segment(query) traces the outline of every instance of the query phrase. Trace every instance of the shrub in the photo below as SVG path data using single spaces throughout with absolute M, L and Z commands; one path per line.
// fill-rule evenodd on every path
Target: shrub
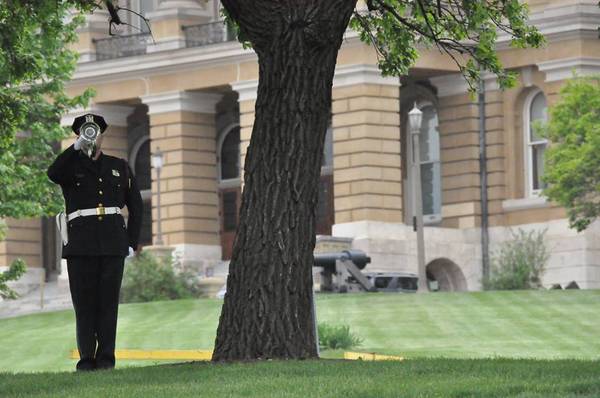
M 0 273 L 0 299 L 15 299 L 19 297 L 19 295 L 7 285 L 7 282 L 14 281 L 18 280 L 26 271 L 26 266 L 24 261 L 20 259 L 15 259 L 10 265 L 6 271 Z M 7 229 L 6 224 L 3 220 L 0 220 L 0 242 L 5 238 Z
M 197 295 L 197 286 L 195 282 L 195 278 L 189 273 L 184 273 L 176 274 L 171 264 L 171 256 L 160 259 L 145 250 L 138 255 L 126 263 L 123 279 L 120 298 L 121 303 L 143 302 L 189 298 Z
M 541 287 L 541 278 L 544 272 L 546 264 L 550 256 L 549 250 L 544 239 L 547 230 L 526 232 L 520 228 L 516 233 L 511 230 L 511 239 L 503 243 L 500 248 L 492 257 L 492 270 L 489 280 L 484 282 L 484 288 L 487 290 L 504 290 L 535 289 Z
M 15 281 L 19 279 L 26 271 L 26 266 L 23 260 L 17 259 L 12 262 L 7 271 L 0 273 L 0 297 L 3 299 L 16 299 L 20 296 L 6 284 L 10 281 Z
M 318 323 L 318 334 L 320 347 L 324 349 L 347 349 L 359 346 L 362 344 L 362 338 L 350 332 L 350 329 L 348 325 L 333 326 L 327 323 Z

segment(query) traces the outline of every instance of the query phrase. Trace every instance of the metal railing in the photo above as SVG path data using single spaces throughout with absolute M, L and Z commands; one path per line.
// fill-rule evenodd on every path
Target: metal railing
M 151 40 L 151 37 L 149 33 L 139 33 L 130 35 L 116 36 L 94 40 L 96 51 L 96 60 L 105 60 L 131 56 L 145 54 L 147 49 L 148 44 Z
M 223 21 L 217 21 L 217 22 L 195 25 L 185 26 L 182 28 L 184 32 L 186 40 L 186 47 L 198 47 L 207 45 L 232 41 L 236 39 L 234 34 Z
M 146 54 L 148 45 L 152 40 L 150 33 L 145 32 L 127 35 L 113 36 L 108 38 L 94 39 L 96 51 L 96 59 L 98 61 L 138 55 Z M 186 41 L 186 47 L 198 47 L 218 43 L 223 43 L 236 40 L 235 35 L 222 20 L 210 23 L 186 26 L 182 27 Z

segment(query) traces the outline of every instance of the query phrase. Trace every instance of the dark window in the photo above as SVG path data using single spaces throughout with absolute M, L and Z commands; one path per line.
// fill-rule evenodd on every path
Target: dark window
M 139 243 L 143 246 L 152 244 L 152 204 L 151 200 L 146 200 L 143 204 L 143 210 L 142 223 L 139 241 Z
M 228 133 L 222 145 L 220 157 L 221 169 L 221 180 L 239 178 L 239 164 L 240 152 L 239 148 L 240 144 L 240 130 L 238 126 Z
M 223 197 L 223 210 L 223 231 L 235 231 L 237 224 L 237 191 L 230 191 L 222 193 Z
M 139 149 L 135 159 L 135 174 L 138 186 L 140 190 L 146 190 L 151 189 L 151 170 L 150 147 L 150 140 L 146 140 Z

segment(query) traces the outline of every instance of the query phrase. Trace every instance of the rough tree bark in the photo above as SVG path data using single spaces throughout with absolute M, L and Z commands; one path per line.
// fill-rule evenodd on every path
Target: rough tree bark
M 330 113 L 332 84 L 337 54 L 357 0 L 222 0 L 223 5 L 238 24 L 243 38 L 251 42 L 259 60 L 259 80 L 254 126 L 244 169 L 244 185 L 239 224 L 230 265 L 227 290 L 218 328 L 213 361 L 225 361 L 265 359 L 317 358 L 311 302 L 313 250 L 315 243 L 315 215 L 323 146 Z

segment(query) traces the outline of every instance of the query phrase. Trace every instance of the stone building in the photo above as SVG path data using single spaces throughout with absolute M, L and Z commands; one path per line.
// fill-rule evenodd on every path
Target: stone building
M 240 198 L 241 170 L 252 129 L 258 72 L 255 52 L 242 48 L 220 22 L 217 0 L 129 0 L 124 3 L 150 17 L 155 43 L 144 33 L 121 32 L 120 36 L 107 36 L 107 14 L 97 10 L 80 30 L 77 48 L 82 57 L 68 89 L 72 95 L 92 86 L 97 92 L 90 109 L 104 116 L 110 126 L 105 139 L 105 152 L 128 159 L 140 182 L 147 209 L 142 235 L 144 245 L 152 245 L 157 235 L 157 176 L 150 163 L 150 154 L 159 149 L 165 154 L 160 183 L 163 243 L 173 248 L 179 261 L 209 275 L 230 257 Z M 365 250 L 373 259 L 369 270 L 416 272 L 416 238 L 412 228 L 410 160 L 406 115 L 415 103 L 424 111 L 421 150 L 427 272 L 446 290 L 480 290 L 482 269 L 482 215 L 480 161 L 480 110 L 477 100 L 467 93 L 467 85 L 450 59 L 434 50 L 424 50 L 410 74 L 399 79 L 380 76 L 375 51 L 359 41 L 355 33 L 348 31 L 341 49 L 333 85 L 332 115 L 322 171 L 317 233 L 352 239 L 352 247 Z M 485 125 L 489 235 L 491 251 L 510 236 L 510 228 L 547 229 L 546 237 L 552 253 L 543 281 L 545 285 L 575 281 L 582 288 L 600 288 L 600 226 L 597 222 L 581 234 L 569 229 L 564 209 L 547 202 L 541 194 L 545 142 L 531 132 L 531 122 L 547 118 L 547 107 L 557 100 L 559 89 L 575 70 L 580 76 L 600 72 L 600 42 L 597 32 L 600 10 L 594 0 L 531 0 L 531 21 L 547 36 L 547 46 L 540 49 L 510 49 L 507 37 L 501 37 L 497 45 L 504 66 L 520 73 L 518 87 L 501 92 L 491 75 L 485 81 Z M 31 266 L 23 283 L 34 283 L 60 273 L 55 227 L 51 219 L 9 220 L 9 235 L 0 245 L 0 267 L 21 256 Z M 65 126 L 83 110 L 64 116 Z M 147 31 L 141 22 L 132 17 L 129 22 Z

